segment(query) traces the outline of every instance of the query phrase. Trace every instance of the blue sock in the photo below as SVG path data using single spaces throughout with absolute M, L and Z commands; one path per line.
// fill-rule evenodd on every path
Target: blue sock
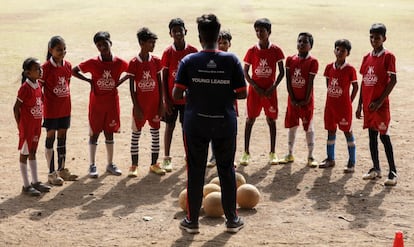
M 335 145 L 336 135 L 330 136 L 328 134 L 327 147 L 327 155 L 328 160 L 335 160 Z
M 349 162 L 353 164 L 357 163 L 356 162 L 356 146 L 354 137 L 353 135 L 351 136 L 346 138 L 347 140 L 348 149 L 349 157 Z

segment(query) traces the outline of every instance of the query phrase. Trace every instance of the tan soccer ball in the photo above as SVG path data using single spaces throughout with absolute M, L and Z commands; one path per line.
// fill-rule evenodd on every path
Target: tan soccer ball
M 187 203 L 187 189 L 184 189 L 184 190 L 180 192 L 179 197 L 179 205 L 183 211 L 187 211 L 187 207 L 186 209 Z
M 211 180 L 210 181 L 209 183 L 211 184 L 215 184 L 220 186 L 220 182 L 219 177 L 215 177 Z
M 213 217 L 221 217 L 224 213 L 221 201 L 221 192 L 211 192 L 204 198 L 203 203 L 204 213 L 205 211 L 206 216 Z
M 206 184 L 205 186 L 204 184 L 203 191 L 203 196 L 206 197 L 209 193 L 214 192 L 221 192 L 221 189 L 219 185 L 215 184 Z
M 235 173 L 236 179 L 236 184 L 238 189 L 241 185 L 246 184 L 246 180 L 244 176 L 241 174 L 237 172 Z
M 240 208 L 249 209 L 251 209 L 255 207 L 258 203 L 260 199 L 260 193 L 259 191 L 254 185 L 250 184 L 242 184 L 237 190 L 237 202 Z

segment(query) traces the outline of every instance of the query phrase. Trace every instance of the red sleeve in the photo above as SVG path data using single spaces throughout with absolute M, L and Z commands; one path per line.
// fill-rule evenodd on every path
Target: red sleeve
M 323 73 L 324 77 L 330 78 L 329 77 L 330 68 L 332 67 L 331 64 L 329 64 L 325 67 L 324 74 Z
M 315 75 L 317 74 L 319 65 L 317 59 L 313 59 L 311 63 L 310 74 L 315 74 Z
M 161 63 L 162 67 L 167 68 L 169 68 L 170 54 L 168 47 L 163 53 L 161 60 Z

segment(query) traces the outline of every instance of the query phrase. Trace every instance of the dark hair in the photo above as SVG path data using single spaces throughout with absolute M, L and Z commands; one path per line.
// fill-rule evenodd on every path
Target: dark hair
M 40 64 L 39 60 L 38 59 L 33 57 L 28 57 L 30 58 L 25 59 L 22 66 L 23 71 L 22 72 L 22 78 L 21 83 L 23 84 L 26 80 L 27 79 L 26 72 L 31 69 L 34 64 Z
M 230 42 L 232 40 L 232 36 L 230 32 L 231 31 L 225 30 L 223 30 L 219 32 L 219 39 L 229 40 L 228 41 Z
M 345 39 L 340 39 L 336 41 L 335 40 L 334 48 L 338 47 L 342 47 L 346 49 L 348 51 L 348 55 L 350 53 L 352 46 L 351 47 L 351 42 L 349 40 Z
M 169 27 L 169 31 L 171 31 L 171 30 L 174 26 L 178 26 L 184 28 L 185 30 L 185 25 L 183 20 L 180 18 L 173 18 L 175 19 L 171 19 L 168 26 Z
M 205 42 L 210 43 L 212 43 L 217 41 L 221 25 L 216 15 L 212 14 L 204 14 L 196 19 L 196 21 L 198 25 L 198 30 L 200 38 Z
M 259 18 L 261 19 L 257 19 L 254 24 L 254 28 L 261 27 L 265 28 L 269 33 L 270 35 L 271 31 L 271 23 L 269 19 L 267 18 Z
M 64 44 L 65 43 L 64 39 L 60 36 L 53 36 L 48 43 L 48 46 L 46 60 L 49 60 L 52 56 L 52 55 L 49 50 L 49 49 L 53 49 L 55 47 L 60 44 Z
M 376 23 L 372 24 L 372 25 L 370 29 L 370 34 L 374 33 L 379 34 L 385 37 L 386 35 L 386 26 L 384 24 L 380 23 Z
M 313 47 L 314 40 L 312 34 L 308 32 L 301 32 L 300 34 L 299 32 L 298 38 L 301 36 L 306 36 L 308 38 L 311 48 Z
M 140 28 L 137 32 L 137 38 L 139 42 L 144 42 L 150 39 L 158 39 L 157 35 L 149 30 L 147 27 L 142 27 L 144 28 Z
M 112 41 L 110 39 L 110 34 L 108 32 L 104 31 L 100 31 L 98 32 L 94 35 L 93 40 L 95 44 L 98 42 L 103 40 L 104 41 L 108 41 L 112 46 Z

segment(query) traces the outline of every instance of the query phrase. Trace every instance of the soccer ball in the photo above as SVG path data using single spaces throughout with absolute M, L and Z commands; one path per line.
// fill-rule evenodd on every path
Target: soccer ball
M 242 184 L 237 190 L 237 202 L 240 208 L 248 209 L 252 209 L 256 206 L 260 199 L 260 193 L 259 191 L 254 185 L 250 184 Z
M 179 195 L 179 205 L 183 211 L 187 211 L 187 189 L 185 189 L 181 191 Z
M 203 196 L 206 197 L 209 193 L 214 192 L 220 192 L 221 190 L 220 186 L 216 184 L 206 184 L 205 186 L 204 184 L 203 191 Z
M 219 177 L 215 177 L 211 180 L 210 181 L 209 183 L 211 184 L 215 184 L 220 186 L 220 182 Z
M 238 189 L 241 185 L 246 184 L 246 180 L 243 175 L 237 172 L 235 173 L 236 179 L 236 183 Z
M 221 192 L 211 192 L 204 198 L 203 203 L 204 213 L 205 211 L 206 216 L 213 217 L 221 217 L 224 213 L 224 212 L 221 201 Z

